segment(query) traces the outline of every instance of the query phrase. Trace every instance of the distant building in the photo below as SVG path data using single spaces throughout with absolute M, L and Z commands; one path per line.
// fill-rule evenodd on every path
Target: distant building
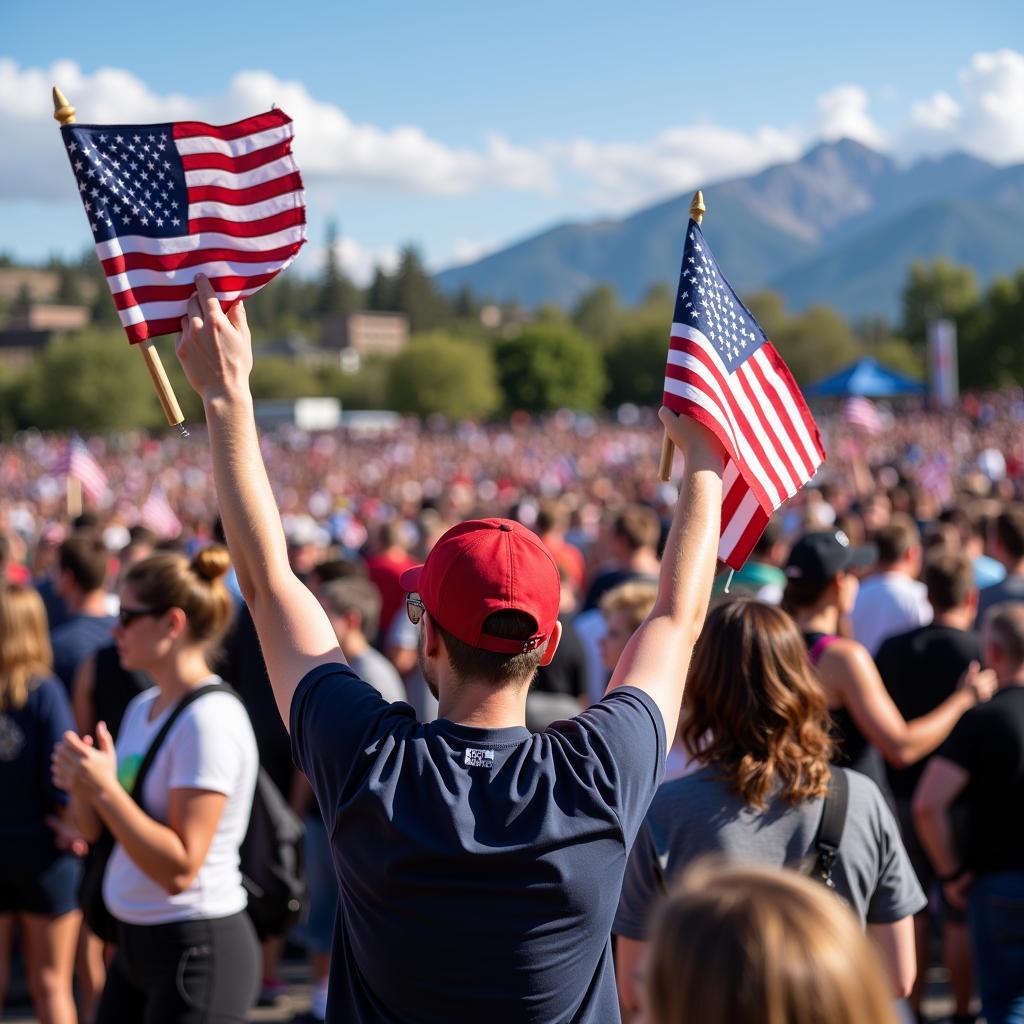
M 405 315 L 392 313 L 358 312 L 324 319 L 321 341 L 322 347 L 336 351 L 349 351 L 361 357 L 371 355 L 394 356 L 403 349 L 409 339 L 409 321 Z
M 0 329 L 0 363 L 15 369 L 21 369 L 46 348 L 52 337 L 52 332 L 23 329 L 9 329 Z
M 9 304 L 27 294 L 33 302 L 44 302 L 49 300 L 56 294 L 59 284 L 59 278 L 56 272 L 37 269 L 11 267 L 13 268 L 0 268 L 0 302 Z
M 20 330 L 52 332 L 68 332 L 81 330 L 88 326 L 90 319 L 88 307 L 77 305 L 33 304 L 26 308 L 12 311 L 8 316 L 7 330 Z

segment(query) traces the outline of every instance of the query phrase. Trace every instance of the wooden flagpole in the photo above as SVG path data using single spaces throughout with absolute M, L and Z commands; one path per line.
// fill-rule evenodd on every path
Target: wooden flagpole
M 675 448 L 667 430 L 664 435 L 660 461 L 659 476 L 662 481 L 667 482 L 671 479 L 671 474 Z M 689 212 L 692 219 L 700 226 L 703 215 L 706 211 L 702 193 L 699 189 L 692 198 Z
M 83 509 L 82 490 L 81 480 L 69 473 L 66 481 L 67 501 L 67 512 L 70 522 L 81 515 Z
M 162 363 L 157 349 L 152 339 L 147 339 L 135 345 L 143 358 L 157 394 L 161 406 L 169 425 L 179 427 L 183 436 L 187 437 L 188 433 L 184 426 L 184 417 Z M 54 105 L 54 118 L 62 126 L 76 122 L 76 109 L 72 106 L 59 88 L 55 85 L 52 92 Z

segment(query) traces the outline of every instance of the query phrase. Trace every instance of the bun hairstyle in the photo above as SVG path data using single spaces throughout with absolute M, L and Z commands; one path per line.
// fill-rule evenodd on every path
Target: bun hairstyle
M 140 603 L 152 609 L 180 608 L 185 613 L 190 639 L 207 648 L 215 646 L 222 638 L 231 622 L 234 604 L 222 578 L 231 566 L 227 549 L 217 544 L 198 551 L 191 561 L 177 553 L 161 553 L 139 561 L 130 568 L 124 580 Z

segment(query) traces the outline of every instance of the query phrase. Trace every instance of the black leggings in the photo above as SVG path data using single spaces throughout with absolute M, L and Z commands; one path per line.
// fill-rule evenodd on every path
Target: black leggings
M 241 913 L 225 918 L 194 920 L 147 926 L 119 924 L 119 944 L 104 987 L 94 1024 L 233 1024 L 244 1021 L 257 996 L 260 977 L 259 945 L 248 915 Z

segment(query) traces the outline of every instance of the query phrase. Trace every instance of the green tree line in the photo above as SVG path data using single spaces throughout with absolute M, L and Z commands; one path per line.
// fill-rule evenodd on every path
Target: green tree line
M 636 306 L 624 307 L 609 284 L 588 291 L 570 311 L 547 304 L 532 312 L 504 307 L 501 326 L 485 328 L 479 314 L 486 301 L 465 291 L 453 298 L 438 291 L 414 247 L 406 248 L 392 273 L 378 267 L 367 289 L 358 289 L 339 267 L 332 234 L 324 271 L 316 280 L 285 274 L 246 302 L 257 348 L 252 384 L 257 399 L 336 395 L 347 408 L 388 408 L 422 415 L 441 414 L 454 420 L 568 408 L 591 412 L 629 402 L 650 407 L 660 403 L 674 292 L 659 284 Z M 864 354 L 917 377 L 924 375 L 926 322 L 937 316 L 953 318 L 959 328 L 961 381 L 965 387 L 1001 386 L 1024 382 L 1024 270 L 981 289 L 971 270 L 939 260 L 909 267 L 898 326 L 877 318 L 850 323 L 827 305 L 789 312 L 781 296 L 764 290 L 745 297 L 748 306 L 804 386 Z M 141 360 L 125 341 L 94 257 L 75 265 L 54 264 L 63 301 L 93 295 L 90 330 L 60 338 L 21 372 L 0 367 L 0 431 L 33 425 L 42 429 L 159 427 L 162 419 Z M 354 374 L 330 363 L 313 365 L 259 352 L 263 344 L 297 332 L 315 339 L 324 318 L 360 309 L 402 312 L 409 318 L 413 338 L 399 357 L 368 357 Z M 201 407 L 183 379 L 166 338 L 164 360 L 188 419 L 201 418 Z

